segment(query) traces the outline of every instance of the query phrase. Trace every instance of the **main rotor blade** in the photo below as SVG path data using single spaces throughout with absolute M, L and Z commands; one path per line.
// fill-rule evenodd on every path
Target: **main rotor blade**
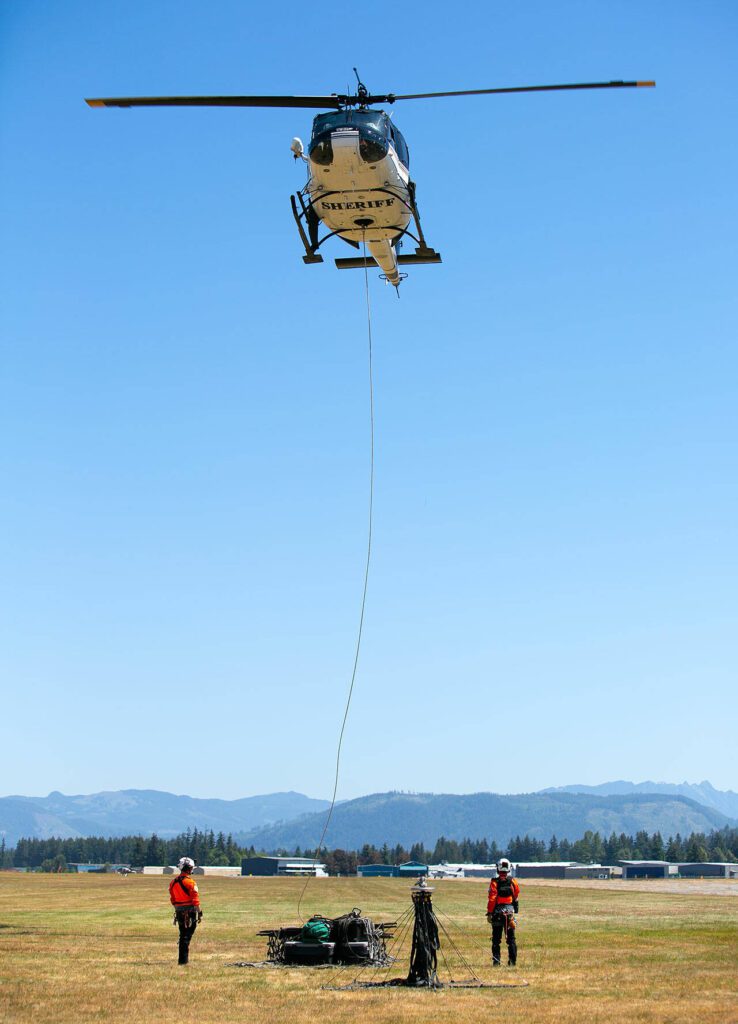
M 336 95 L 328 96 L 189 96 L 100 98 L 86 99 L 86 103 L 91 107 L 117 107 L 121 108 L 165 106 L 186 107 L 277 107 L 304 108 L 328 108 L 339 109 L 343 98 Z
M 655 81 L 629 81 L 615 80 L 607 82 L 547 85 L 514 87 L 427 93 L 389 96 L 381 98 L 390 101 L 429 98 L 492 94 L 500 94 L 553 91 L 611 88 L 638 87 L 650 87 L 655 86 Z M 371 99 L 379 99 L 379 97 L 371 97 Z
M 335 94 L 319 96 L 189 96 L 98 98 L 85 99 L 89 107 L 117 107 L 121 108 L 167 106 L 180 107 L 250 107 L 340 109 L 345 106 L 366 105 L 404 100 L 481 95 L 591 89 L 655 86 L 653 81 L 618 81 L 608 82 L 509 87 L 399 95 L 395 94 L 355 96 L 343 94 Z

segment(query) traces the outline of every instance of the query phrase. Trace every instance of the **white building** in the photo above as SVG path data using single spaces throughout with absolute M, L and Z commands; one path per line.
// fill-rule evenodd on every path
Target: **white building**
M 241 870 L 240 866 L 212 866 L 204 865 L 195 867 L 192 873 L 194 875 L 200 875 L 220 877 L 241 877 Z

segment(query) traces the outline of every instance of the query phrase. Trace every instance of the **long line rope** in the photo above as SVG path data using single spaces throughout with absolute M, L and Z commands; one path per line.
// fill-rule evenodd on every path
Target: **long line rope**
M 320 856 L 320 852 L 334 811 L 339 779 L 342 745 L 356 678 L 362 638 L 371 555 L 372 541 L 374 474 L 374 416 L 371 309 L 367 261 L 366 256 L 366 241 L 363 237 L 368 344 L 368 367 L 370 430 L 370 463 L 368 519 L 368 538 L 361 607 L 353 667 L 337 748 L 334 784 L 331 803 L 323 830 L 313 861 L 314 869 Z M 301 905 L 312 874 L 307 876 L 298 901 L 297 915 L 302 922 Z

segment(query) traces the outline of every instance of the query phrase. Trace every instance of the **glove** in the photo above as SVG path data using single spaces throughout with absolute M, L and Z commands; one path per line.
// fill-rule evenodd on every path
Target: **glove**
M 519 905 L 518 900 L 514 900 L 512 904 L 514 912 L 517 913 L 519 912 Z
M 204 915 L 202 909 L 198 907 L 197 912 L 197 919 L 198 925 L 202 920 Z
M 493 915 L 491 912 L 487 912 L 486 917 L 487 921 L 491 924 L 493 920 Z

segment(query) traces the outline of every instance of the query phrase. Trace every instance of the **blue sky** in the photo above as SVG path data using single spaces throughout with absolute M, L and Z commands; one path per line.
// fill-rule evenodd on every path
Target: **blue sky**
M 0 257 L 0 673 L 3 679 L 0 791 L 30 794 L 142 787 L 229 798 L 286 789 L 327 796 L 358 624 L 367 523 L 368 451 L 367 341 L 363 274 L 336 271 L 337 242 L 322 266 L 304 267 L 288 201 L 305 177 L 288 150 L 292 135 L 309 136 L 311 112 L 296 110 L 89 110 L 83 96 L 343 92 L 356 64 L 370 89 L 400 93 L 550 82 L 656 78 L 657 89 L 399 102 L 393 114 L 408 140 L 426 236 L 445 262 L 412 270 L 399 300 L 372 274 L 376 424 L 375 525 L 364 639 L 339 788 L 341 798 L 386 789 L 513 792 L 617 778 L 701 781 L 736 790 L 737 371 L 738 91 L 735 78 L 738 8 L 731 2 L 537 2 L 445 4 L 412 2 L 316 18 L 293 2 L 258 9 L 230 0 L 112 4 L 7 0 L 0 10 L 0 198 L 4 243 Z

